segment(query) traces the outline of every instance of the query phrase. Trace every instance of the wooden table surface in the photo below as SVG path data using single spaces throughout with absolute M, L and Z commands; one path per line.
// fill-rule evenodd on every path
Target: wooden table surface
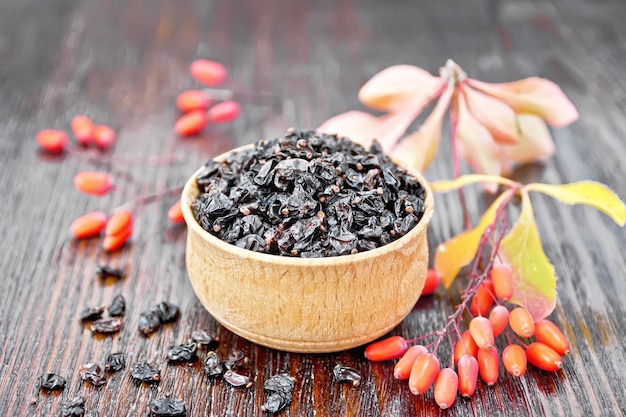
M 555 80 L 580 110 L 580 121 L 553 132 L 558 151 L 554 159 L 518 170 L 519 179 L 557 183 L 589 179 L 602 182 L 626 198 L 626 140 L 626 8 L 622 1 L 547 0 L 352 1 L 294 2 L 290 1 L 0 0 L 0 237 L 0 416 L 60 416 L 63 401 L 80 393 L 86 400 L 86 416 L 147 416 L 147 402 L 167 394 L 186 401 L 189 416 L 262 416 L 263 381 L 277 372 L 288 371 L 296 380 L 292 404 L 281 416 L 547 415 L 552 416 L 613 416 L 626 414 L 626 307 L 626 239 L 623 230 L 592 208 L 566 206 L 542 196 L 532 197 L 544 247 L 558 274 L 558 305 L 551 317 L 569 336 L 573 347 L 560 372 L 548 373 L 532 369 L 520 380 L 500 371 L 500 381 L 491 389 L 481 382 L 472 399 L 458 399 L 449 411 L 439 411 L 431 392 L 415 398 L 405 383 L 393 380 L 393 363 L 368 363 L 360 350 L 319 355 L 284 353 L 252 344 L 220 327 L 199 303 L 188 280 L 184 261 L 186 228 L 168 224 L 166 213 L 176 197 L 170 196 L 136 208 L 133 239 L 121 252 L 103 253 L 100 240 L 75 241 L 69 233 L 70 221 L 91 210 L 108 212 L 133 198 L 180 186 L 204 161 L 235 146 L 281 135 L 289 127 L 314 128 L 333 114 L 358 107 L 357 90 L 368 78 L 388 65 L 410 63 L 434 72 L 451 57 L 474 78 L 489 81 L 507 81 L 535 75 Z M 236 90 L 244 112 L 234 124 L 211 127 L 197 138 L 178 139 L 171 129 L 178 114 L 174 104 L 178 92 L 196 86 L 188 74 L 189 63 L 200 56 L 221 61 L 229 68 L 231 79 L 227 86 Z M 254 385 L 249 389 L 233 388 L 223 381 L 211 382 L 199 361 L 189 367 L 168 365 L 165 356 L 167 346 L 184 342 L 196 328 L 219 332 L 218 354 L 241 348 L 250 359 Z M 68 129 L 72 116 L 82 113 L 116 128 L 119 136 L 114 150 L 106 154 L 67 153 L 57 158 L 38 152 L 34 135 L 43 128 Z M 98 361 L 115 350 L 127 353 L 129 365 L 145 359 L 161 365 L 162 381 L 153 387 L 134 384 L 127 369 L 112 376 L 102 388 L 81 382 L 77 370 L 82 363 Z M 419 301 L 409 316 L 391 333 L 413 337 L 439 329 L 457 301 L 461 283 Z M 115 294 L 123 294 L 128 304 L 123 330 L 111 337 L 95 337 L 77 318 L 83 307 L 109 303 Z M 464 229 L 456 193 L 436 196 L 437 209 L 429 231 L 430 248 Z M 180 305 L 181 319 L 146 338 L 137 331 L 139 315 L 164 299 Z M 71 184 L 75 173 L 86 170 L 106 170 L 114 175 L 118 188 L 100 199 L 77 192 Z M 357 368 L 365 379 L 359 388 L 334 383 L 330 372 L 337 362 Z M 39 393 L 38 375 L 55 371 L 69 380 L 63 393 Z M 444 144 L 436 161 L 425 175 L 432 180 L 452 177 L 449 146 Z M 102 264 L 125 268 L 126 279 L 102 281 L 94 276 L 95 267 Z M 491 199 L 473 187 L 466 194 L 474 220 Z M 178 162 L 158 165 L 132 160 L 177 155 Z

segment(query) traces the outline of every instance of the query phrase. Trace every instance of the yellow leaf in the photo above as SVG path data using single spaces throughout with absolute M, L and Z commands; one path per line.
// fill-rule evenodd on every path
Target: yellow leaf
M 532 206 L 527 193 L 522 191 L 522 206 L 520 216 L 513 228 L 501 242 L 499 253 L 503 261 L 512 268 L 514 280 L 514 290 L 511 302 L 525 307 L 536 321 L 544 318 L 552 312 L 556 303 L 556 277 L 554 268 L 545 255 L 535 223 Z
M 626 205 L 616 194 L 603 184 L 591 181 L 584 181 L 574 183 L 559 185 L 544 184 L 538 183 L 528 184 L 525 188 L 529 191 L 538 191 L 551 196 L 567 204 L 585 204 L 593 207 L 605 213 L 616 223 L 622 227 L 626 224 Z
M 488 182 L 495 183 L 511 187 L 518 185 L 513 181 L 504 177 L 482 174 L 466 174 L 452 180 L 443 180 L 435 181 L 430 184 L 432 190 L 442 193 L 458 189 L 464 186 L 476 183 Z
M 493 224 L 498 210 L 502 203 L 511 197 L 513 190 L 507 190 L 498 197 L 485 212 L 476 227 L 460 234 L 439 245 L 436 251 L 434 261 L 434 267 L 440 276 L 445 287 L 449 287 L 456 277 L 461 268 L 470 263 L 475 256 L 483 234 L 487 228 Z

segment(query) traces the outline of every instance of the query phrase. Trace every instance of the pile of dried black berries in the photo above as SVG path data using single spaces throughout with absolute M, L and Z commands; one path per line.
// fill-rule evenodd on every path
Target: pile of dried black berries
M 416 178 L 390 160 L 376 143 L 368 150 L 346 138 L 309 131 L 289 131 L 284 137 L 258 142 L 248 150 L 230 154 L 224 162 L 208 161 L 196 179 L 201 193 L 192 205 L 196 219 L 203 228 L 224 241 L 246 249 L 269 254 L 306 257 L 328 257 L 368 251 L 389 243 L 408 233 L 420 220 L 424 212 L 425 190 Z

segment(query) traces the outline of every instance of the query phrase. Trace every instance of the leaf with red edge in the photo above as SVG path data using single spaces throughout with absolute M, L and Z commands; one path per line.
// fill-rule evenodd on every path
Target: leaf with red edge
M 442 122 L 455 90 L 450 85 L 441 96 L 432 112 L 421 126 L 418 131 L 403 138 L 399 143 L 392 151 L 392 155 L 394 159 L 421 172 L 423 172 L 430 164 L 434 158 L 440 141 Z
M 389 112 L 396 112 L 407 106 L 419 106 L 424 107 L 437 96 L 443 90 L 444 84 L 443 80 L 416 66 L 404 65 L 396 65 L 387 68 L 378 73 L 362 86 L 359 92 L 359 99 L 364 105 L 374 109 Z
M 529 311 L 535 321 L 545 318 L 554 310 L 556 303 L 556 277 L 553 265 L 549 261 L 543 250 L 539 234 L 536 227 L 531 203 L 527 192 L 521 192 L 522 204 L 520 215 L 514 226 L 501 242 L 499 252 L 503 262 L 509 265 L 513 272 L 514 290 L 510 302 L 523 306 Z
M 549 80 L 538 77 L 532 77 L 507 83 L 488 83 L 470 79 L 467 84 L 505 102 L 517 113 L 530 113 L 539 116 L 552 126 L 559 127 L 565 126 L 576 120 L 579 115 L 573 104 L 566 96 L 560 87 Z
M 475 90 L 465 84 L 458 87 L 464 95 L 468 107 L 471 113 L 479 123 L 483 125 L 490 133 L 495 141 L 501 143 L 516 143 L 521 138 L 521 130 L 518 119 L 513 109 L 502 101 Z
M 505 200 L 510 198 L 512 194 L 512 190 L 507 190 L 498 197 L 485 212 L 476 227 L 459 234 L 439 245 L 436 251 L 434 261 L 434 268 L 441 277 L 442 282 L 447 289 L 450 286 L 458 274 L 461 268 L 469 264 L 475 256 L 482 237 L 486 229 L 494 223 L 498 210 Z
M 519 114 L 518 119 L 521 130 L 521 138 L 516 144 L 501 144 L 501 159 L 504 166 L 505 170 L 509 170 L 513 164 L 523 164 L 532 162 L 541 159 L 551 157 L 555 151 L 555 146 L 550 133 L 544 121 L 537 116 L 526 114 Z

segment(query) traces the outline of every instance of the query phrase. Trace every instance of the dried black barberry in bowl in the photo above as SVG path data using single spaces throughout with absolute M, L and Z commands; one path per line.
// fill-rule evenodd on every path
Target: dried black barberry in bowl
M 279 349 L 303 352 L 338 351 L 363 344 L 389 331 L 408 314 L 420 294 L 426 272 L 428 257 L 426 230 L 433 212 L 433 198 L 426 182 L 419 174 L 395 164 L 376 147 L 366 150 L 345 138 L 308 131 L 291 132 L 283 137 L 235 149 L 208 162 L 189 179 L 183 192 L 182 209 L 188 226 L 187 265 L 191 281 L 199 298 L 212 315 L 226 327 L 255 342 Z

